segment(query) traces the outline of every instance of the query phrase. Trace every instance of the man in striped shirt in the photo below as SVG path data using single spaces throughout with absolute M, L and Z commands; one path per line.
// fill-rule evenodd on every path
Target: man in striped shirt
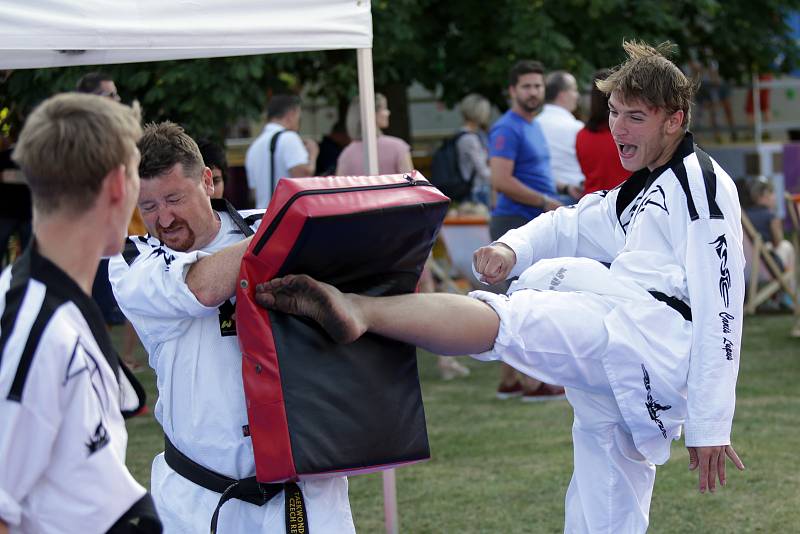
M 162 529 L 149 495 L 132 477 L 125 466 L 127 435 L 122 414 L 132 414 L 144 404 L 143 390 L 121 363 L 110 342 L 100 311 L 89 295 L 100 258 L 120 252 L 139 189 L 137 141 L 141 134 L 138 116 L 132 109 L 104 97 L 63 93 L 47 100 L 30 114 L 12 156 L 22 170 L 33 195 L 33 238 L 25 253 L 0 275 L 0 459 L 0 532 L 68 532 L 159 533 Z

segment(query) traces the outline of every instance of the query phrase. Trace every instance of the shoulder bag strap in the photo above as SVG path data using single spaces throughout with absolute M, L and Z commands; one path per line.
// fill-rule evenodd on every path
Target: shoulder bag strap
M 283 129 L 277 132 L 272 136 L 270 144 L 270 162 L 271 192 L 274 192 L 276 184 L 275 175 L 275 162 L 274 162 L 276 147 L 279 136 L 288 130 Z
M 216 211 L 223 211 L 227 213 L 240 231 L 247 237 L 252 236 L 254 232 L 236 209 L 225 199 L 211 199 L 212 208 Z

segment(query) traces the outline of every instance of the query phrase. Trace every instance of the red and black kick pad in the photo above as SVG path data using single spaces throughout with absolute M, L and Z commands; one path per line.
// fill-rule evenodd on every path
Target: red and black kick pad
M 381 297 L 414 292 L 449 205 L 449 199 L 417 172 L 405 175 L 330 177 L 281 180 L 258 230 L 242 262 L 236 306 L 237 329 L 243 355 L 243 377 L 258 481 L 275 482 L 369 472 L 428 459 L 429 449 L 414 347 L 369 333 L 349 345 L 336 344 L 314 321 L 267 310 L 254 303 L 255 284 L 280 276 L 304 273 L 344 291 Z

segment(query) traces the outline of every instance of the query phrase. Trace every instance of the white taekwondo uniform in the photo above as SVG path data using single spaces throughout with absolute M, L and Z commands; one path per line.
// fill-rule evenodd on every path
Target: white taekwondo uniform
M 252 442 L 242 429 L 248 424 L 242 376 L 241 354 L 235 330 L 228 322 L 233 319 L 234 297 L 217 309 L 200 304 L 185 282 L 186 273 L 194 262 L 243 239 L 244 235 L 226 211 L 218 211 L 222 226 L 213 241 L 202 250 L 184 253 L 169 249 L 156 238 L 149 236 L 128 238 L 125 250 L 110 260 L 109 277 L 120 308 L 136 329 L 149 355 L 149 363 L 156 370 L 159 395 L 154 412 L 167 437 L 178 450 L 195 462 L 215 472 L 237 480 L 253 476 L 255 471 Z M 205 533 L 221 496 L 184 478 L 167 465 L 163 452 L 154 459 L 151 478 L 151 490 L 166 533 Z M 354 533 L 346 477 L 298 483 L 306 503 L 310 531 L 315 534 Z M 261 507 L 236 499 L 229 501 L 220 509 L 219 532 L 264 532 L 280 534 L 285 532 L 283 491 Z M 240 212 L 253 231 L 257 229 L 263 210 Z
M 87 294 L 60 268 L 39 254 L 34 240 L 20 258 L 0 276 L 0 480 L 0 517 L 10 528 L 10 533 L 117 532 L 160 532 L 160 526 L 154 523 L 150 529 L 128 530 L 120 519 L 140 505 L 148 506 L 155 519 L 152 502 L 143 487 L 134 480 L 125 466 L 127 436 L 122 411 L 135 411 L 144 404 L 141 388 L 137 391 L 124 373 L 109 338 L 100 310 Z
M 473 356 L 482 360 L 501 360 L 545 382 L 565 385 L 575 413 L 573 429 L 575 468 L 567 496 L 566 532 L 645 532 L 656 466 L 668 460 L 671 440 L 678 439 L 684 426 L 686 446 L 729 445 L 741 340 L 744 290 L 744 261 L 738 196 L 732 180 L 710 157 L 695 147 L 688 132 L 669 163 L 655 170 L 642 169 L 615 190 L 587 195 L 576 205 L 549 212 L 499 238 L 516 252 L 517 262 L 509 277 L 520 276 L 505 296 L 479 291 L 471 295 L 490 304 L 500 316 L 500 329 L 493 350 Z M 691 314 L 688 321 L 675 308 Z M 660 292 L 660 301 L 649 292 Z

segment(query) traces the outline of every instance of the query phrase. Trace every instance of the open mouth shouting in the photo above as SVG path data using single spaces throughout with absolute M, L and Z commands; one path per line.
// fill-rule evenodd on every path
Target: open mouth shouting
M 638 148 L 636 145 L 629 144 L 617 143 L 619 153 L 622 159 L 630 159 L 635 155 Z
M 637 156 L 640 147 L 638 145 L 616 142 L 622 166 L 628 170 L 637 170 L 640 166 Z

